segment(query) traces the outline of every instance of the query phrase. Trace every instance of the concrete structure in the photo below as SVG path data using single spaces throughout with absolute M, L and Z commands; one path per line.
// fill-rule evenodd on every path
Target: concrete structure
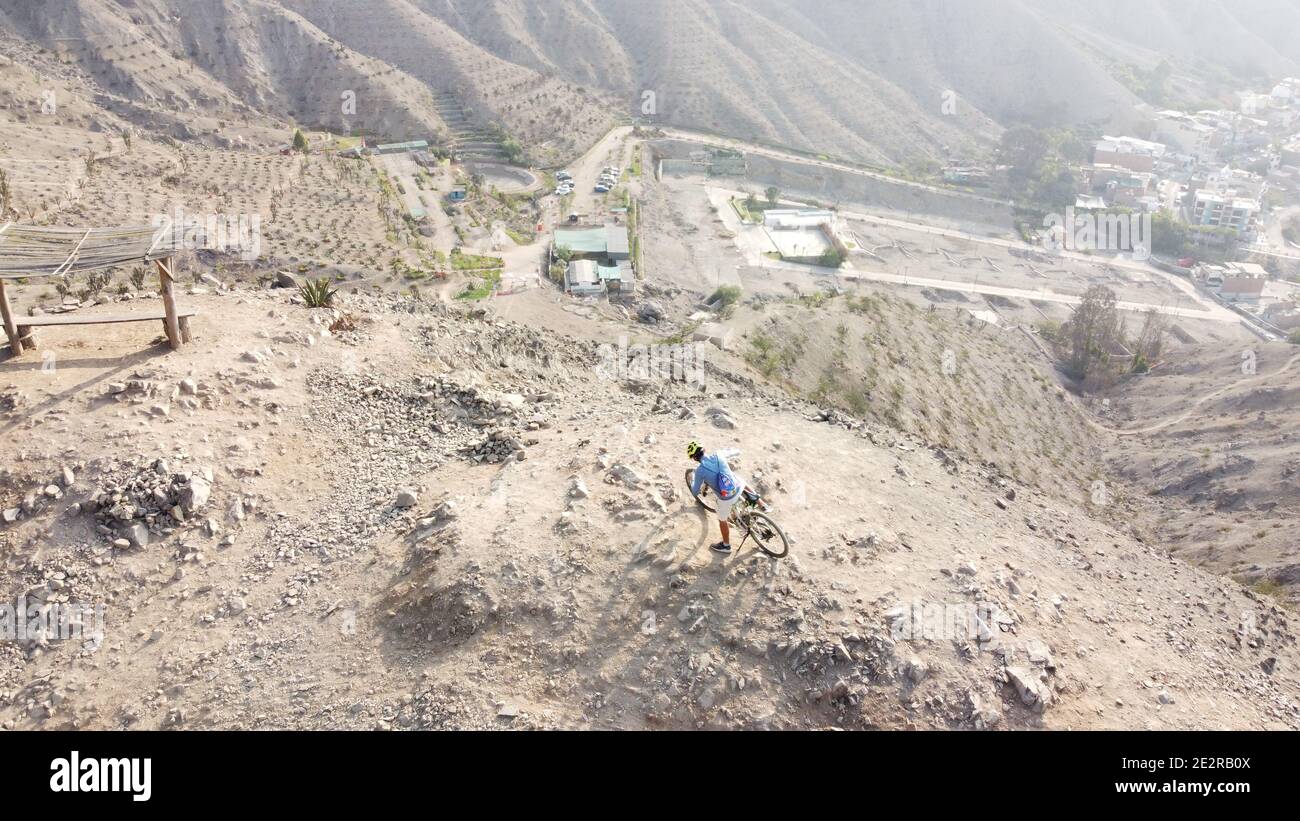
M 706 342 L 713 345 L 721 350 L 728 350 L 732 339 L 732 329 L 720 323 L 703 323 L 692 334 L 693 341 L 700 342 Z
M 814 228 L 827 224 L 834 226 L 838 218 L 834 211 L 821 209 L 769 209 L 764 212 L 763 226 L 770 230 L 792 230 Z
M 1240 302 L 1256 304 L 1260 301 L 1266 280 L 1263 278 L 1234 276 L 1225 278 L 1219 292 L 1224 299 L 1233 302 Z
M 1117 166 L 1133 171 L 1144 172 L 1152 171 L 1156 161 L 1166 154 L 1166 145 L 1130 137 L 1116 137 L 1106 136 L 1095 144 L 1093 163 Z
M 1092 166 L 1088 171 L 1089 185 L 1093 193 L 1102 195 L 1106 204 L 1136 207 L 1143 199 L 1154 195 L 1158 181 L 1156 174 L 1145 172 L 1135 172 L 1123 167 L 1104 164 Z M 1106 207 L 1097 205 L 1082 206 L 1078 202 L 1075 207 Z
M 1204 162 L 1212 159 L 1223 142 L 1223 132 L 1212 124 L 1206 123 L 1190 115 L 1178 111 L 1166 110 L 1157 113 L 1155 122 L 1157 137 L 1179 152 L 1190 156 L 1197 162 Z
M 1236 230 L 1239 235 L 1246 236 L 1252 235 L 1257 231 L 1260 203 L 1256 200 L 1231 197 L 1208 190 L 1200 190 L 1196 194 L 1192 209 L 1191 222 L 1196 225 L 1229 228 Z
M 605 287 L 599 275 L 599 271 L 596 261 L 588 259 L 578 259 L 570 262 L 567 267 L 565 275 L 565 292 L 578 296 L 595 296 L 604 293 Z
M 1198 272 L 1207 287 L 1218 292 L 1222 298 L 1228 301 L 1255 304 L 1260 303 L 1268 278 L 1267 271 L 1260 265 L 1253 263 L 1230 262 L 1222 265 L 1206 264 L 1199 267 Z
M 1203 188 L 1215 193 L 1230 195 L 1241 198 L 1259 200 L 1266 191 L 1266 181 L 1258 175 L 1243 169 L 1236 169 L 1225 165 L 1213 173 L 1207 175 Z

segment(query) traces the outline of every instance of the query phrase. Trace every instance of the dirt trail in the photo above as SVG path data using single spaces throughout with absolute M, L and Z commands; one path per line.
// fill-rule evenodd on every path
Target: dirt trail
M 1120 436 L 1129 436 L 1153 433 L 1183 422 L 1192 417 L 1200 407 L 1232 391 L 1237 391 L 1263 383 L 1272 382 L 1286 373 L 1300 360 L 1300 353 L 1296 353 L 1275 371 L 1267 374 L 1258 374 L 1220 387 L 1195 399 L 1188 408 L 1178 414 L 1139 428 L 1114 428 L 1105 425 L 1093 418 L 1089 410 L 1072 395 L 1066 394 L 1071 402 L 1080 411 L 1080 415 L 1087 425 L 1095 430 Z M 1025 331 L 1026 336 L 1030 338 L 1048 360 L 1052 360 L 1052 355 L 1036 336 Z

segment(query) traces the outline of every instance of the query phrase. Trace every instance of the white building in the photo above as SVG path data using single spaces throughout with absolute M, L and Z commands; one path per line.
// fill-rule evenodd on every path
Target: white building
M 1094 147 L 1094 164 L 1102 164 L 1122 167 L 1132 171 L 1148 172 L 1153 170 L 1155 162 L 1163 157 L 1167 149 L 1164 144 L 1125 136 L 1120 137 L 1104 136 Z
M 823 209 L 770 209 L 764 212 L 764 227 L 773 230 L 787 230 L 816 228 L 824 224 L 835 225 L 837 218 L 836 212 Z
M 1204 189 L 1197 192 L 1193 206 L 1191 222 L 1196 225 L 1231 228 L 1235 230 L 1241 235 L 1252 235 L 1257 228 L 1260 205 L 1259 201 L 1243 198 L 1238 198 Z

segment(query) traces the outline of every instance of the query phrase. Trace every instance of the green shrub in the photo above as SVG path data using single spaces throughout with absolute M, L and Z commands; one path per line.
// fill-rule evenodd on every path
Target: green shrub
M 738 302 L 742 292 L 739 286 L 727 285 L 729 286 L 719 286 L 710 297 L 708 302 L 721 310 L 725 310 L 730 308 Z
M 307 307 L 312 308 L 330 307 L 338 290 L 331 287 L 331 280 L 327 277 L 309 281 L 299 286 L 299 291 Z

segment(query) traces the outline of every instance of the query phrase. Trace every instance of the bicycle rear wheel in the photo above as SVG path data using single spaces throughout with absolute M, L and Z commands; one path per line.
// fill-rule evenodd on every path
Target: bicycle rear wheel
M 712 512 L 716 512 L 716 506 L 711 503 L 709 493 L 709 488 L 707 484 L 702 486 L 699 494 L 694 496 L 696 504 L 708 511 Z M 685 480 L 689 492 L 694 483 L 694 469 L 688 469 L 685 474 Z
M 761 551 L 774 558 L 781 558 L 788 554 L 789 546 L 788 539 L 780 527 L 768 515 L 755 511 L 748 514 L 746 521 L 748 534 L 757 544 Z

